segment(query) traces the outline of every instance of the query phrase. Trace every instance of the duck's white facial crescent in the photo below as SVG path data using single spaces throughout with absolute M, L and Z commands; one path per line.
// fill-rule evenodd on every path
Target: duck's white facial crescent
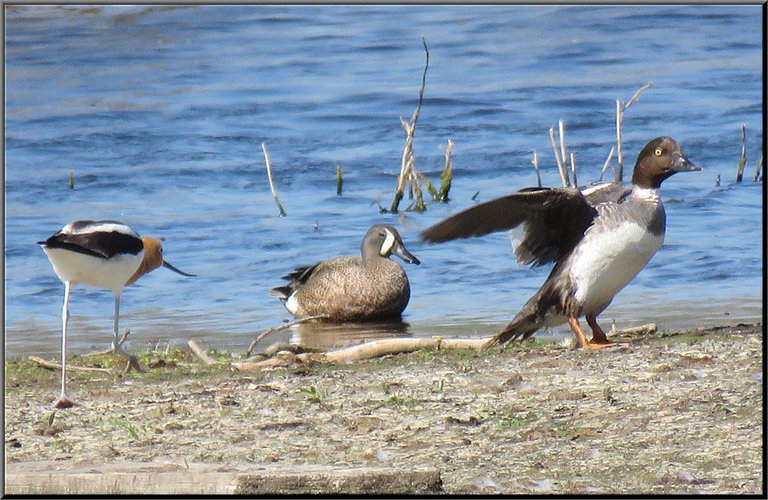
M 396 239 L 393 233 L 389 230 L 385 228 L 384 230 L 386 235 L 385 239 L 380 249 L 380 255 L 385 257 L 390 254 L 395 244 Z

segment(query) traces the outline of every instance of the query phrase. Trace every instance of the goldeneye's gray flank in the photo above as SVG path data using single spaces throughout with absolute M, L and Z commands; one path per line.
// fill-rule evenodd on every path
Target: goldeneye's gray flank
M 448 218 L 424 231 L 420 239 L 430 242 L 442 242 L 460 238 L 480 236 L 493 232 L 513 229 L 522 225 L 524 236 L 514 251 L 520 264 L 541 265 L 552 262 L 556 263 L 547 279 L 509 324 L 486 343 L 485 348 L 516 339 L 526 339 L 543 327 L 568 323 L 582 348 L 600 348 L 612 345 L 597 322 L 597 316 L 607 308 L 617 293 L 633 279 L 662 245 L 665 233 L 666 217 L 659 191 L 662 182 L 676 173 L 701 170 L 686 158 L 677 142 L 669 137 L 659 137 L 650 141 L 639 153 L 633 172 L 632 185 L 610 184 L 579 190 L 575 188 L 526 188 L 516 193 L 477 205 Z M 583 315 L 594 334 L 588 341 L 578 321 Z

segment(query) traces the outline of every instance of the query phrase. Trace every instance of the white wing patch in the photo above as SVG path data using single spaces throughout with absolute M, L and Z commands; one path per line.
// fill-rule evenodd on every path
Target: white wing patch
M 74 228 L 72 222 L 62 228 L 61 232 L 65 234 L 83 234 L 99 232 L 117 232 L 139 238 L 138 234 L 128 226 L 124 224 L 112 222 L 98 222 L 93 224 L 89 224 L 83 227 Z
M 285 306 L 288 311 L 295 315 L 299 309 L 299 305 L 294 293 L 292 293 L 288 298 L 285 303 Z
M 586 197 L 598 191 L 607 187 L 611 186 L 613 183 L 605 181 L 587 187 L 580 192 Z

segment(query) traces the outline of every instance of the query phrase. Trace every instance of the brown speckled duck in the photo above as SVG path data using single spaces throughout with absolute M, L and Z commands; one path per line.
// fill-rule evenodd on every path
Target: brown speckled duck
M 410 299 L 410 285 L 405 272 L 401 266 L 389 258 L 392 253 L 411 264 L 420 264 L 419 260 L 406 249 L 397 230 L 389 225 L 374 225 L 367 232 L 361 244 L 362 257 L 344 256 L 319 262 L 310 267 L 302 267 L 283 277 L 290 284 L 270 289 L 270 295 L 278 297 L 292 314 L 297 317 L 324 315 L 328 321 L 363 321 L 399 319 Z

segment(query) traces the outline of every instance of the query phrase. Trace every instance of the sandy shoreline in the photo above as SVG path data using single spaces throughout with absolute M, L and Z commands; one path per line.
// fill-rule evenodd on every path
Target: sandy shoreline
M 146 373 L 116 374 L 71 373 L 71 396 L 83 405 L 53 413 L 49 406 L 57 394 L 58 374 L 25 361 L 6 363 L 5 454 L 9 465 L 50 460 L 60 464 L 142 462 L 168 462 L 239 466 L 243 464 L 363 466 L 394 468 L 432 467 L 439 470 L 444 493 L 555 493 L 762 494 L 762 355 L 762 325 L 739 326 L 684 332 L 664 332 L 632 338 L 623 346 L 592 353 L 539 342 L 480 352 L 429 350 L 340 365 L 321 364 L 297 365 L 253 372 L 236 372 L 226 363 L 206 367 L 188 353 L 145 354 Z

